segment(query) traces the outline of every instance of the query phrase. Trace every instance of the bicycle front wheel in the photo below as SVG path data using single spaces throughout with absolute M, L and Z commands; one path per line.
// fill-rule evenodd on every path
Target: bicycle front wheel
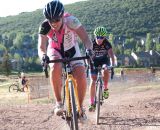
M 76 108 L 75 99 L 74 87 L 72 81 L 69 81 L 69 86 L 71 99 L 71 103 L 72 113 L 71 123 L 71 127 L 69 127 L 73 130 L 78 130 L 78 121 Z
M 14 84 L 13 84 L 9 86 L 9 92 L 18 92 L 19 88 L 18 85 Z
M 99 124 L 100 108 L 101 100 L 100 98 L 102 94 L 102 88 L 100 82 L 97 86 L 96 100 L 96 124 Z

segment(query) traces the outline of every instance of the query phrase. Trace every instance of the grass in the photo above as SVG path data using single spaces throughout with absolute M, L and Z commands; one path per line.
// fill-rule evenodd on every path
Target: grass
M 17 78 L 17 75 L 12 75 L 12 77 L 15 77 L 13 79 L 5 76 L 2 76 L 1 74 L 0 79 L 0 104 L 27 104 L 28 102 L 28 93 L 26 92 L 14 92 L 10 93 L 8 87 L 9 89 L 9 86 L 17 80 L 19 80 L 15 78 Z M 47 97 L 43 98 L 41 98 L 32 100 L 31 99 L 29 103 L 37 104 L 42 103 L 42 104 L 44 103 L 48 103 L 53 102 L 53 96 L 51 90 L 50 93 L 50 98 L 48 99 Z M 27 76 L 31 76 L 42 75 L 41 73 L 30 73 L 32 74 L 27 74 Z
M 18 92 L 14 93 L 9 93 L 8 91 L 8 87 L 4 86 L 6 87 L 0 87 L 0 104 L 23 104 L 27 103 L 27 93 Z
M 8 89 L 9 86 L 8 85 L 6 86 L 0 87 L 0 104 L 7 104 L 5 105 L 9 104 L 13 105 L 14 104 L 18 104 L 16 105 L 21 104 L 25 104 L 29 103 L 38 104 L 44 104 L 53 102 L 53 96 L 54 95 L 50 94 L 50 98 L 47 97 L 43 98 L 36 99 L 30 100 L 28 103 L 28 92 L 9 92 Z
M 28 93 L 21 92 L 9 93 L 8 89 L 9 85 L 15 81 L 17 79 L 11 79 L 7 77 L 1 75 L 0 78 L 0 104 L 27 104 L 28 102 Z M 160 90 L 160 86 L 159 83 L 145 84 L 141 84 L 137 86 L 132 85 L 132 86 L 128 84 L 127 85 L 124 83 L 118 83 L 118 86 L 115 86 L 114 82 L 112 85 L 111 83 L 111 89 L 112 87 L 113 91 L 133 91 L 135 92 L 140 91 L 144 91 L 150 89 L 156 89 L 157 91 Z M 36 99 L 31 100 L 30 103 L 37 104 L 43 104 L 50 103 L 54 101 L 52 91 L 50 88 L 50 99 L 46 98 L 48 97 Z M 42 73 L 33 73 L 31 74 L 27 74 L 27 76 L 32 75 L 30 76 L 42 75 Z M 118 72 L 117 70 L 116 72 Z M 113 88 L 112 86 L 113 84 Z M 119 86 L 121 87 L 118 87 Z

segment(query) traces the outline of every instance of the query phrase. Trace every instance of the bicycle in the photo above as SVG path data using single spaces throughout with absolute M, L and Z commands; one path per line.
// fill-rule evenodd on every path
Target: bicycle
M 29 88 L 31 88 L 30 83 L 29 85 L 29 81 L 27 81 L 25 85 L 22 87 L 21 86 L 19 82 L 20 81 L 17 81 L 13 83 L 9 86 L 9 92 L 19 92 L 17 91 L 22 92 L 28 92 Z
M 95 98 L 96 112 L 96 124 L 98 125 L 99 124 L 100 112 L 100 106 L 102 106 L 104 98 L 103 95 L 103 84 L 102 75 L 101 71 L 107 69 L 110 71 L 111 71 L 111 79 L 113 79 L 114 72 L 113 67 L 104 65 L 103 66 L 99 66 L 97 67 L 98 71 L 98 77 L 96 83 L 96 94 Z
M 61 59 L 51 60 L 50 60 L 48 64 L 51 63 L 55 63 L 60 62 L 64 64 L 65 68 L 65 74 L 66 72 L 65 81 L 64 89 L 63 102 L 64 107 L 65 105 L 65 110 L 62 116 L 62 119 L 65 119 L 71 130 L 78 130 L 78 118 L 79 116 L 82 112 L 80 106 L 78 94 L 77 85 L 76 81 L 73 76 L 72 73 L 72 71 L 70 63 L 72 61 L 78 60 L 82 60 L 89 59 L 89 57 L 85 56 L 83 57 L 66 58 Z M 43 69 L 44 73 L 45 71 L 46 79 L 48 76 L 48 68 L 46 64 Z

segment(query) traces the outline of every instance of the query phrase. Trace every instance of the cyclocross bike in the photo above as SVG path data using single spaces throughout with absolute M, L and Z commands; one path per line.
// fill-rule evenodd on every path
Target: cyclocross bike
M 49 63 L 55 63 L 60 62 L 64 64 L 65 68 L 66 78 L 65 80 L 64 91 L 65 89 L 64 93 L 63 98 L 65 109 L 64 114 L 63 112 L 62 118 L 65 119 L 71 130 L 78 130 L 78 117 L 82 112 L 80 106 L 78 94 L 77 85 L 76 81 L 73 76 L 72 73 L 72 69 L 70 63 L 71 61 L 80 60 L 84 60 L 90 58 L 86 56 L 83 57 L 66 58 L 61 59 L 51 60 L 50 59 Z M 43 69 L 45 72 L 46 77 L 48 77 L 47 64 Z
M 111 80 L 113 78 L 114 72 L 113 67 L 104 65 L 102 66 L 98 66 L 97 70 L 98 68 L 98 77 L 96 83 L 96 94 L 95 98 L 96 112 L 96 124 L 99 124 L 100 112 L 100 106 L 102 106 L 104 98 L 103 95 L 103 84 L 102 75 L 101 71 L 107 69 L 110 71 L 111 75 Z
M 27 92 L 29 88 L 31 88 L 29 84 L 29 81 L 27 81 L 25 85 L 23 86 L 25 87 L 21 87 L 20 83 L 18 82 L 20 81 L 17 81 L 13 83 L 9 86 L 9 92 Z

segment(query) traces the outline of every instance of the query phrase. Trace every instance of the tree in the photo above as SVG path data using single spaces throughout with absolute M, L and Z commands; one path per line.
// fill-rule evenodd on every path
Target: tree
M 32 36 L 31 36 L 28 34 L 24 34 L 22 41 L 23 47 L 29 49 L 30 47 L 31 49 L 33 45 L 32 44 Z
M 38 38 L 37 32 L 36 34 L 35 32 L 32 36 L 32 43 L 34 48 L 37 48 Z
M 153 44 L 152 40 L 151 33 L 147 33 L 146 40 L 146 51 L 148 51 L 152 49 L 153 45 L 151 44 Z
M 7 75 L 5 76 L 9 76 L 9 75 L 11 72 L 11 64 L 9 60 L 9 55 L 7 49 L 6 52 L 4 54 L 2 62 L 2 68 L 3 72 Z
M 23 45 L 23 40 L 24 34 L 22 33 L 18 33 L 16 37 L 13 42 L 14 47 L 17 47 L 15 48 L 21 49 Z
M 124 54 L 129 55 L 131 55 L 131 51 L 132 53 L 131 49 L 126 49 L 125 51 L 124 49 Z
M 6 47 L 2 44 L 0 44 L 0 51 L 6 51 Z
M 15 53 L 14 56 L 15 61 L 16 59 L 17 65 L 15 69 L 19 71 L 22 69 L 22 59 L 20 55 L 21 54 Z
M 160 51 L 160 43 L 157 43 L 156 45 L 156 49 L 159 53 Z
M 113 46 L 114 42 L 114 35 L 110 33 L 109 36 L 109 41 Z
M 123 45 L 118 45 L 114 47 L 113 50 L 116 55 L 123 54 L 124 52 L 123 53 L 124 50 L 122 46 Z

